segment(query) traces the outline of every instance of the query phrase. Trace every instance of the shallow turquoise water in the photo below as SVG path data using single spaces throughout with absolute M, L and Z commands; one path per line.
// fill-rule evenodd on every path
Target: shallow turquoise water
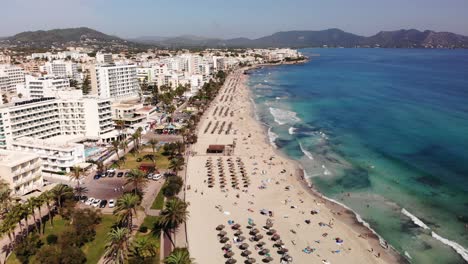
M 468 52 L 464 50 L 349 49 L 305 49 L 304 53 L 311 57 L 311 61 L 303 65 L 287 65 L 260 69 L 252 71 L 250 82 L 260 119 L 271 127 L 270 135 L 277 134 L 274 142 L 280 149 L 293 158 L 299 160 L 317 188 L 328 196 L 346 204 L 355 210 L 382 236 L 393 246 L 402 253 L 406 252 L 412 263 L 464 263 L 463 258 L 453 248 L 432 237 L 433 232 L 459 245 L 458 249 L 461 253 L 468 248 L 468 231 L 464 228 L 468 221 Z M 428 229 L 422 227 L 402 212 L 403 208 L 424 223 Z

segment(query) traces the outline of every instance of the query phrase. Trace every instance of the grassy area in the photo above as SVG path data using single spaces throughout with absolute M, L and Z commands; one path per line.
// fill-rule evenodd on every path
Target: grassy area
M 85 244 L 82 249 L 85 254 L 87 258 L 87 263 L 98 263 L 99 260 L 104 253 L 107 238 L 107 234 L 111 228 L 117 220 L 117 217 L 113 215 L 102 215 L 102 221 L 96 228 L 96 235 L 94 240 L 89 243 Z
M 150 163 L 153 161 L 145 159 L 143 157 L 148 154 L 152 154 L 152 152 L 150 148 L 146 148 L 141 151 L 141 152 L 137 154 L 129 153 L 125 155 L 125 164 L 121 164 L 121 169 L 137 169 L 140 165 L 142 162 L 146 163 Z M 156 154 L 156 165 L 157 169 L 167 169 L 169 166 L 169 160 L 167 156 L 162 155 L 162 150 L 159 150 Z M 137 159 L 141 159 L 142 161 L 138 162 Z
M 117 220 L 116 216 L 110 215 L 102 215 L 102 221 L 96 228 L 96 235 L 95 240 L 91 242 L 84 245 L 82 249 L 85 254 L 87 258 L 87 263 L 98 263 L 99 259 L 104 253 L 104 249 L 106 244 L 107 234 L 110 231 L 111 227 Z M 64 219 L 59 216 L 55 216 L 53 223 L 53 228 L 50 224 L 50 221 L 46 224 L 45 233 L 40 237 L 46 246 L 46 237 L 51 234 L 57 235 L 64 231 L 69 225 L 69 220 Z M 14 253 L 7 259 L 7 264 L 21 264 Z M 32 259 L 29 260 L 32 262 Z
M 157 254 L 154 259 L 154 262 L 150 263 L 152 264 L 159 264 L 160 242 L 160 237 L 155 235 L 152 233 L 152 229 L 154 226 L 158 218 L 157 216 L 148 216 L 150 215 L 146 216 L 142 224 L 142 226 L 144 226 L 148 227 L 148 232 L 146 233 L 137 232 L 136 236 L 139 237 L 148 237 L 156 246 L 156 250 Z
M 164 203 L 164 196 L 162 190 L 163 189 L 161 189 L 152 204 L 151 209 L 154 209 L 159 210 L 163 209 Z

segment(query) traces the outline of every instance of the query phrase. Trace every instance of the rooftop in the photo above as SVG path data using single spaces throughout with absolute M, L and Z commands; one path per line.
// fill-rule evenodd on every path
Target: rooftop
M 84 136 L 66 135 L 57 136 L 45 139 L 40 139 L 29 137 L 23 137 L 15 140 L 14 143 L 17 143 L 37 147 L 46 147 L 50 148 L 61 149 L 74 148 L 77 142 L 84 140 Z
M 5 150 L 0 150 L 0 166 L 5 166 L 12 167 L 38 157 L 36 154 L 17 151 Z

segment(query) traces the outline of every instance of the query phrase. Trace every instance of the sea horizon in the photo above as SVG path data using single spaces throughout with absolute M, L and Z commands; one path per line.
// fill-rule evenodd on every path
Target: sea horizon
M 465 228 L 468 197 L 466 193 L 468 165 L 462 163 L 466 156 L 463 152 L 468 131 L 468 109 L 464 103 L 468 98 L 468 86 L 463 77 L 468 68 L 468 50 L 372 49 L 302 49 L 303 53 L 310 58 L 309 62 L 299 65 L 284 65 L 251 70 L 250 82 L 259 121 L 267 125 L 270 142 L 282 152 L 302 165 L 307 176 L 318 190 L 328 197 L 348 206 L 412 263 L 463 263 L 468 257 L 467 253 L 468 239 Z

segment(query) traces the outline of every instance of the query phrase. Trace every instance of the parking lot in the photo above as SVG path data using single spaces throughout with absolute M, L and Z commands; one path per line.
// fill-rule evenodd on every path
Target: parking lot
M 101 177 L 99 178 L 95 177 L 96 173 L 92 173 L 82 180 L 82 186 L 86 187 L 87 191 L 84 195 L 85 195 L 89 198 L 93 198 L 108 201 L 112 199 L 115 201 L 126 191 L 130 191 L 132 188 L 132 186 L 125 186 L 126 179 L 125 174 L 129 170 L 119 170 L 117 169 L 114 176 Z M 148 183 L 146 192 L 159 192 L 160 188 L 161 188 L 164 181 L 161 176 L 160 180 L 155 180 L 151 179 Z M 108 203 L 105 207 L 100 209 L 105 213 L 111 213 L 113 209 L 109 208 Z M 82 208 L 88 206 L 83 203 L 79 203 Z M 153 196 L 153 193 L 146 193 L 146 195 Z M 116 176 L 122 173 L 120 177 Z

